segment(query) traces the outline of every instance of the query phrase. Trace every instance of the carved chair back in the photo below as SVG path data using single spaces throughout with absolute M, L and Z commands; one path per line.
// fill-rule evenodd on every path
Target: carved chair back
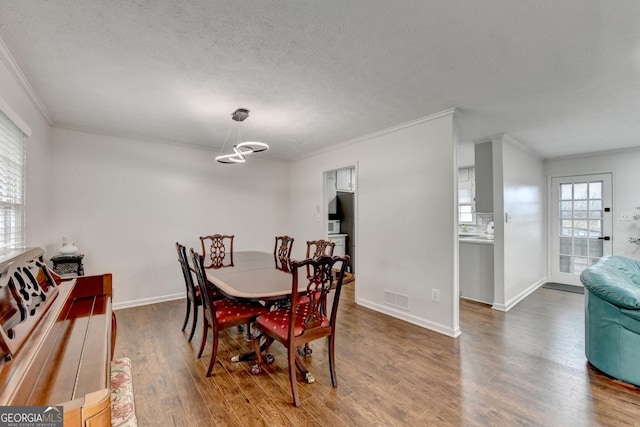
M 333 256 L 334 246 L 335 248 L 335 243 L 326 240 L 307 241 L 307 247 L 306 258 L 311 258 L 315 259 L 324 256 Z
M 205 260 L 203 264 L 205 268 L 218 268 L 228 266 L 233 266 L 233 245 L 234 235 L 229 235 L 213 234 L 215 235 L 201 236 L 200 239 L 202 247 L 202 255 Z
M 281 258 L 290 258 L 292 249 L 293 242 L 295 238 L 286 235 L 282 236 L 275 236 L 274 256 Z

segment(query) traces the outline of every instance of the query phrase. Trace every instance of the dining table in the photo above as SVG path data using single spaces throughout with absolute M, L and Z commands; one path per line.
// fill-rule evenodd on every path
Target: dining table
M 217 266 L 205 269 L 206 278 L 212 284 L 226 297 L 240 300 L 261 301 L 267 304 L 277 305 L 288 300 L 292 290 L 292 273 L 290 267 L 290 260 L 281 258 L 272 253 L 257 251 L 235 251 L 226 255 Z M 232 362 L 247 361 L 252 360 L 255 356 L 254 351 L 231 357 Z M 352 274 L 345 272 L 343 284 L 351 283 L 354 279 Z M 303 368 L 303 374 L 309 383 L 314 380 Z M 273 362 L 273 357 L 269 353 L 266 357 L 267 363 Z M 251 372 L 258 373 L 260 367 L 254 366 Z
M 256 251 L 236 251 L 225 256 L 224 261 L 217 266 L 205 269 L 207 280 L 215 285 L 218 290 L 229 298 L 256 301 L 267 301 L 284 299 L 291 293 L 292 275 L 288 265 L 288 261 L 282 260 L 271 253 Z
M 280 258 L 271 253 L 256 251 L 236 251 L 231 254 L 226 254 L 224 261 L 220 266 L 205 269 L 207 280 L 215 285 L 220 292 L 229 298 L 254 301 L 275 301 L 288 298 L 291 292 L 292 280 L 292 275 L 289 265 L 289 260 Z M 354 280 L 351 273 L 345 272 L 343 284 L 347 284 Z

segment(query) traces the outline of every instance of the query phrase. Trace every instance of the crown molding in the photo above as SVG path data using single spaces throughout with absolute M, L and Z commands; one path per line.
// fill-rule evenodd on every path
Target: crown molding
M 0 60 L 6 64 L 14 77 L 22 86 L 29 96 L 37 108 L 41 113 L 50 126 L 53 124 L 51 117 L 46 108 L 39 98 L 35 91 L 18 65 L 10 51 L 2 39 L 0 37 Z
M 507 142 L 516 147 L 522 151 L 526 152 L 540 159 L 544 159 L 544 157 L 538 152 L 526 145 L 517 140 L 508 134 L 502 133 L 488 137 L 477 140 L 473 142 L 475 145 L 493 141 L 497 140 Z
M 447 116 L 454 116 L 457 112 L 456 108 L 452 108 L 426 116 L 388 128 L 349 140 L 335 144 L 329 146 L 309 153 L 294 160 L 298 160 L 315 156 L 324 153 L 332 151 L 336 149 L 351 145 L 378 137 L 390 133 L 425 122 Z
M 32 133 L 32 129 L 27 124 L 11 107 L 1 96 L 0 98 L 0 112 L 4 113 L 22 132 L 22 133 L 28 137 L 31 137 Z
M 161 144 L 185 148 L 196 149 L 213 152 L 218 152 L 220 149 L 216 147 L 202 145 L 194 143 L 182 142 L 171 140 L 151 138 L 139 135 L 116 132 L 112 132 L 85 127 L 78 127 L 65 124 L 64 123 L 54 122 L 52 128 L 105 137 L 146 143 Z

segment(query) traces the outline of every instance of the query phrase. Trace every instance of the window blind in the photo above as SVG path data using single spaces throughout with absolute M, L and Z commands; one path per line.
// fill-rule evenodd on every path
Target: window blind
M 19 247 L 24 245 L 24 237 L 25 231 L 24 227 L 25 181 L 25 138 L 22 132 L 5 114 L 0 111 L 0 249 L 11 247 Z

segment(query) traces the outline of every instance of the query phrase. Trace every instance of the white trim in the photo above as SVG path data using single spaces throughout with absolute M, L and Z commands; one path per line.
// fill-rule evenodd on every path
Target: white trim
M 32 133 L 32 130 L 26 123 L 9 105 L 1 96 L 0 99 L 0 110 L 19 128 L 22 133 L 28 137 L 31 137 Z
M 404 123 L 349 140 L 328 146 L 315 151 L 310 152 L 294 160 L 295 161 L 315 156 L 319 154 L 328 152 L 340 148 L 358 143 L 390 133 L 401 129 L 406 128 L 428 121 L 455 114 L 457 109 L 452 108 Z
M 441 324 L 429 321 L 415 316 L 401 310 L 397 310 L 365 299 L 356 299 L 356 303 L 373 310 L 407 322 L 442 334 L 454 338 L 458 337 L 461 333 L 459 327 L 454 329 Z
M 505 141 L 510 143 L 521 150 L 531 155 L 540 159 L 544 160 L 544 156 L 541 155 L 541 154 L 524 144 L 507 134 L 503 134 L 502 136 L 504 140 Z
M 493 141 L 496 140 L 502 140 L 512 144 L 518 148 L 544 161 L 545 157 L 530 147 L 524 144 L 517 140 L 513 137 L 506 133 L 502 133 L 480 139 L 473 142 L 475 145 Z
M 219 152 L 220 148 L 216 147 L 186 142 L 181 142 L 170 140 L 150 138 L 143 136 L 138 136 L 129 134 L 114 132 L 109 132 L 87 128 L 67 125 L 56 122 L 52 126 L 54 129 L 67 130 L 76 132 L 112 138 L 123 139 L 131 141 L 156 144 L 156 143 L 179 147 L 185 148 L 198 149 L 213 152 Z
M 591 152 L 571 155 L 567 155 L 548 158 L 545 160 L 565 160 L 578 159 L 588 157 L 597 157 L 605 155 L 609 155 L 627 152 L 633 152 L 640 151 L 640 147 L 634 146 L 630 147 L 611 149 Z
M 548 279 L 544 278 L 536 282 L 516 296 L 510 300 L 504 305 L 500 304 L 493 304 L 491 308 L 500 311 L 507 312 L 511 309 L 517 304 L 528 296 L 544 284 Z
M 16 80 L 20 83 L 35 105 L 40 111 L 49 125 L 52 125 L 52 119 L 46 108 L 39 98 L 35 91 L 18 65 L 2 38 L 0 36 L 0 58 L 8 67 Z
M 182 299 L 186 299 L 186 292 L 171 294 L 163 296 L 147 298 L 122 302 L 114 303 L 113 305 L 113 309 L 116 310 L 135 307 L 153 304 Z

